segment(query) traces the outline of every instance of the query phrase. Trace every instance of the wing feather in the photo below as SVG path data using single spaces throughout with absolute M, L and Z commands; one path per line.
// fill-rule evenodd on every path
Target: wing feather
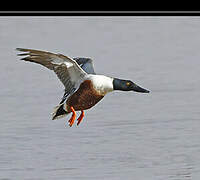
M 87 74 L 78 64 L 76 61 L 69 57 L 61 54 L 56 54 L 49 52 L 37 50 L 20 48 L 16 48 L 16 50 L 26 53 L 18 54 L 20 56 L 27 56 L 21 59 L 22 60 L 37 63 L 42 65 L 55 72 L 58 77 L 65 87 L 65 92 L 66 94 L 70 94 L 76 87 L 77 89 L 77 85 Z
M 93 60 L 89 58 L 77 57 L 75 58 L 73 58 L 81 67 L 83 70 L 89 74 L 96 74 L 94 70 Z

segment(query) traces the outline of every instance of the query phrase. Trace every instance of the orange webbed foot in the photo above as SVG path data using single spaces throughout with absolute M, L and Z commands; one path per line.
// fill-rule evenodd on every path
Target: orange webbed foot
M 69 121 L 68 120 L 69 123 L 70 128 L 74 123 L 76 117 L 76 113 L 73 107 L 70 107 L 71 110 L 73 114 L 72 115 Z
M 82 120 L 84 116 L 85 115 L 83 110 L 81 110 L 81 114 L 77 120 L 78 121 L 77 126 L 79 125 Z

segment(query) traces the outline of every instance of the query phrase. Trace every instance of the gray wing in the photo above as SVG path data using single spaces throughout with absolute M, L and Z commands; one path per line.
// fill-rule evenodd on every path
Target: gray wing
M 87 73 L 80 67 L 76 61 L 69 57 L 65 56 L 61 54 L 56 54 L 48 52 L 36 50 L 29 49 L 17 48 L 18 51 L 24 52 L 26 53 L 20 54 L 17 55 L 22 56 L 27 56 L 21 59 L 23 60 L 40 64 L 48 68 L 49 69 L 54 71 L 65 87 L 65 94 L 69 94 L 73 92 L 77 87 L 79 82 L 84 79 L 84 78 Z
M 77 58 L 73 58 L 81 67 L 83 70 L 89 74 L 96 74 L 94 70 L 93 62 L 92 59 L 88 58 L 76 57 Z

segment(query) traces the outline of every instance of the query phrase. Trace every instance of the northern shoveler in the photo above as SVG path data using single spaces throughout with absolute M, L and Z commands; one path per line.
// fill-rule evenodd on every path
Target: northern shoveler
M 17 55 L 22 56 L 27 56 L 20 60 L 23 60 L 40 64 L 55 72 L 58 77 L 65 86 L 65 92 L 63 97 L 59 105 L 55 107 L 53 114 L 52 120 L 62 117 L 72 112 L 72 115 L 69 121 L 69 126 L 72 126 L 76 118 L 76 111 L 81 111 L 81 113 L 77 120 L 77 125 L 79 125 L 82 120 L 84 116 L 84 111 L 92 107 L 96 104 L 109 92 L 114 90 L 129 91 L 134 91 L 144 93 L 149 93 L 149 91 L 137 85 L 129 80 L 124 80 L 116 78 L 109 77 L 102 75 L 97 75 L 94 70 L 93 65 L 93 61 L 89 58 L 71 58 L 67 56 L 60 54 L 56 54 L 49 52 L 42 51 L 29 49 L 17 48 L 16 50 L 23 52 L 25 52 Z

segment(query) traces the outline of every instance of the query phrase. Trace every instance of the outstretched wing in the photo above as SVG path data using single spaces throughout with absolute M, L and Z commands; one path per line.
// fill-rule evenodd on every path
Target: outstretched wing
M 88 74 L 80 67 L 76 61 L 69 57 L 61 54 L 56 54 L 48 52 L 36 50 L 29 49 L 17 48 L 16 50 L 26 53 L 20 54 L 17 55 L 22 56 L 27 56 L 21 59 L 22 60 L 23 60 L 40 64 L 48 68 L 49 69 L 54 71 L 65 87 L 65 94 L 69 94 L 73 92 L 76 89 L 79 82 L 84 79 L 84 76 Z
M 81 67 L 83 70 L 89 74 L 96 74 L 94 70 L 93 61 L 93 60 L 89 58 L 75 57 L 77 58 L 73 58 Z

